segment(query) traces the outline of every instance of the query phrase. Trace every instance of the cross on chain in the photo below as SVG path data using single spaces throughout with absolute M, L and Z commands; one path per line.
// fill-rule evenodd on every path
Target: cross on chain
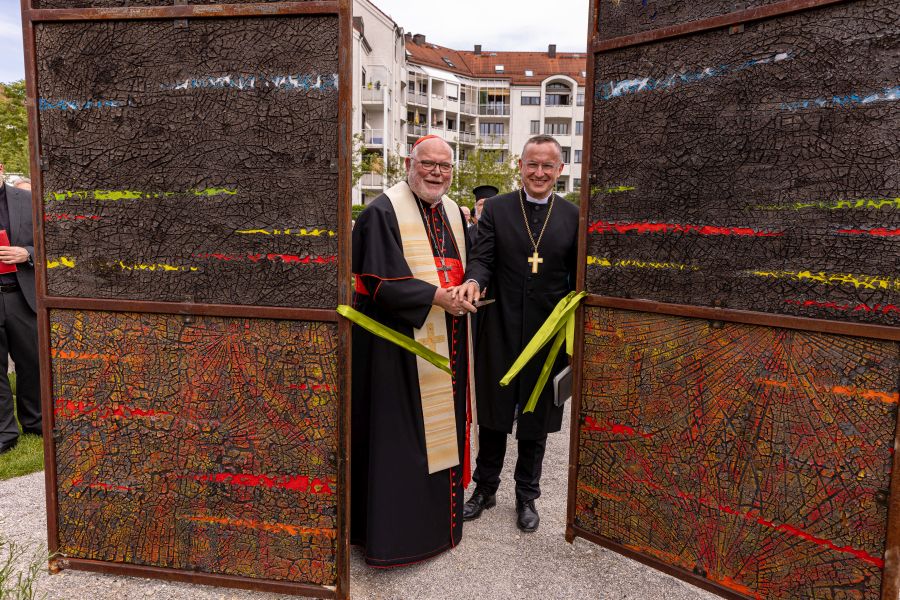
M 432 351 L 436 351 L 436 343 L 446 342 L 446 336 L 436 336 L 434 326 L 431 322 L 426 325 L 427 337 L 419 341 L 421 343 Z
M 544 262 L 544 259 L 540 257 L 537 250 L 535 250 L 532 256 L 526 260 L 531 264 L 531 272 L 535 274 L 538 273 L 538 265 Z
M 437 268 L 439 275 L 442 271 L 445 283 L 451 283 L 448 276 L 448 272 L 452 271 L 451 267 L 446 265 L 444 257 L 440 256 L 439 258 L 441 266 Z

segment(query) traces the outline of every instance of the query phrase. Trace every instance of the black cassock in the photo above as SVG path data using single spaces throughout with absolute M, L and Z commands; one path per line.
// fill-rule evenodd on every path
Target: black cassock
M 446 322 L 454 379 L 454 400 L 461 465 L 429 475 L 415 355 L 354 326 L 352 341 L 352 414 L 351 543 L 364 546 L 366 562 L 374 566 L 398 566 L 423 560 L 457 545 L 461 541 L 467 410 L 467 319 L 447 315 Z M 352 268 L 356 278 L 355 308 L 379 322 L 413 338 L 413 328 L 421 328 L 430 310 L 436 287 L 413 277 L 403 255 L 398 221 L 387 195 L 380 195 L 362 212 L 353 229 Z M 437 258 L 441 244 L 446 263 L 453 268 L 447 283 L 439 272 L 443 288 L 462 283 L 463 269 L 443 205 L 433 208 L 417 200 Z
M 547 217 L 548 207 L 525 202 L 525 216 L 518 191 L 486 199 L 466 273 L 466 279 L 475 279 L 496 302 L 479 309 L 474 371 L 479 425 L 497 431 L 511 432 L 516 413 L 525 407 L 549 351 L 549 344 L 504 388 L 499 382 L 556 305 L 575 285 L 579 212 L 576 206 L 555 195 L 553 209 L 538 250 L 543 262 L 535 275 L 528 260 L 534 251 L 525 222 L 526 216 L 536 239 Z M 563 409 L 553 403 L 552 377 L 567 365 L 567 355 L 561 351 L 533 413 L 518 416 L 517 438 L 526 440 L 543 438 L 561 428 Z

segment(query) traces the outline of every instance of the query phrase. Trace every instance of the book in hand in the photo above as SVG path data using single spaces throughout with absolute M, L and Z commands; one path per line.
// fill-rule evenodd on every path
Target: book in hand
M 563 406 L 567 400 L 571 399 L 572 391 L 572 386 L 573 372 L 571 366 L 567 366 L 555 376 L 553 381 L 554 387 L 554 401 L 556 406 Z
M 17 271 L 17 268 L 15 264 L 7 264 L 0 261 L 0 274 L 12 273 Z M 10 246 L 10 242 L 6 230 L 0 229 L 0 246 L 6 247 Z

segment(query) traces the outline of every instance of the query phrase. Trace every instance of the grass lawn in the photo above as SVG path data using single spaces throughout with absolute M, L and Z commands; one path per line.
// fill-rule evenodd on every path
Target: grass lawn
M 43 441 L 40 436 L 28 434 L 29 435 L 20 435 L 18 445 L 10 452 L 0 455 L 0 481 L 39 471 L 43 469 Z M 15 394 L 15 374 L 10 372 L 9 377 L 11 386 Z

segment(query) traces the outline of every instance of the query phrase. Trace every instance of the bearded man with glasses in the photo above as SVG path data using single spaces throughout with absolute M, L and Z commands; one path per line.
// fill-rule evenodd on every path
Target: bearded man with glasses
M 371 202 L 359 217 L 353 231 L 352 268 L 355 278 L 354 307 L 377 322 L 415 339 L 436 353 L 450 358 L 453 377 L 407 351 L 357 327 L 353 328 L 351 444 L 352 454 L 351 501 L 351 542 L 363 546 L 367 564 L 379 567 L 399 566 L 424 560 L 459 544 L 462 532 L 463 489 L 469 478 L 468 432 L 471 419 L 468 390 L 469 343 L 467 314 L 475 307 L 449 290 L 462 283 L 469 249 L 466 224 L 459 207 L 446 195 L 453 176 L 452 151 L 447 143 L 434 135 L 418 140 L 406 160 L 407 178 Z
M 553 192 L 564 167 L 560 145 L 553 137 L 534 136 L 526 143 L 518 164 L 523 187 L 513 192 L 487 199 L 484 204 L 466 274 L 466 283 L 453 293 L 467 302 L 474 302 L 484 289 L 496 302 L 479 310 L 475 363 L 475 382 L 479 431 L 479 448 L 474 478 L 476 489 L 464 509 L 464 520 L 473 520 L 496 504 L 495 494 L 499 486 L 508 436 L 517 420 L 518 457 L 514 474 L 518 528 L 525 532 L 534 532 L 540 523 L 535 501 L 540 495 L 540 479 L 547 435 L 561 429 L 563 407 L 554 403 L 553 386 L 545 386 L 533 413 L 522 413 L 549 352 L 549 345 L 531 361 L 506 388 L 498 383 L 559 301 L 575 287 L 579 210 Z M 562 352 L 551 372 L 551 379 L 567 366 L 567 356 Z

